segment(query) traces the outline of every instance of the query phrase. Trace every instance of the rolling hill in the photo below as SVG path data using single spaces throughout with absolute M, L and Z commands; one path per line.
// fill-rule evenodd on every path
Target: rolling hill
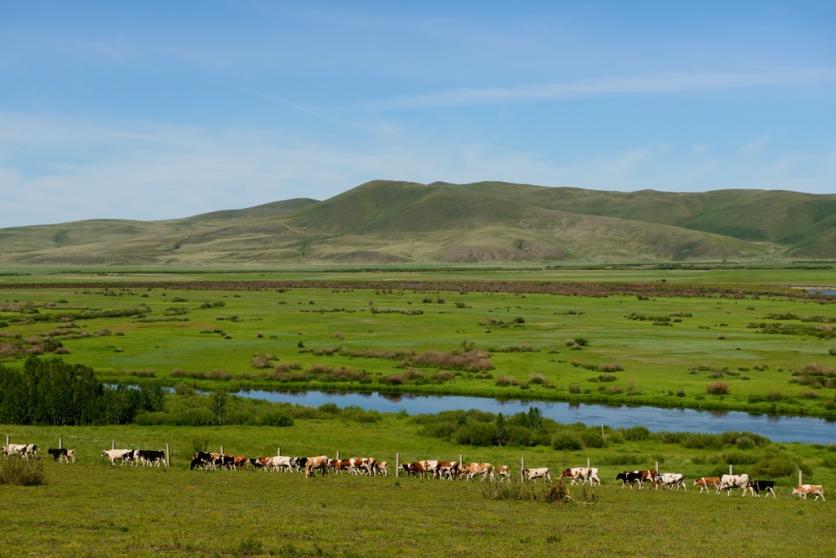
M 799 258 L 836 258 L 836 195 L 817 195 L 783 191 L 753 190 L 720 190 L 702 193 L 675 193 L 651 191 L 617 192 L 486 182 L 460 185 L 438 182 L 430 184 L 375 180 L 323 201 L 304 198 L 280 201 L 243 209 L 218 211 L 175 220 L 155 221 L 100 220 L 0 229 L 0 264 L 175 264 L 337 262 L 380 263 L 408 262 L 591 261 L 642 261 Z

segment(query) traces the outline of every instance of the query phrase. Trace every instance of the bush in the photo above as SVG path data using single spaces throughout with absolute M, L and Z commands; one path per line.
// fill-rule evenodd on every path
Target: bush
M 559 433 L 552 439 L 552 447 L 557 450 L 570 451 L 576 451 L 583 448 L 583 444 L 580 438 L 574 434 L 566 433 Z
M 729 384 L 724 382 L 716 381 L 708 384 L 707 383 L 706 390 L 707 393 L 713 395 L 725 395 L 729 393 Z
M 596 430 L 587 430 L 581 436 L 584 446 L 588 448 L 601 448 L 605 447 L 605 442 L 600 433 Z
M 41 485 L 45 483 L 45 479 L 43 463 L 39 460 L 33 459 L 26 460 L 19 456 L 12 456 L 0 459 L 0 484 L 16 485 L 21 486 L 30 486 Z
M 267 413 L 261 417 L 260 423 L 265 426 L 286 427 L 293 426 L 294 423 L 292 418 L 283 411 L 275 410 Z
M 622 433 L 625 439 L 629 441 L 641 441 L 649 439 L 651 435 L 650 431 L 646 427 L 640 426 L 634 426 L 622 430 Z

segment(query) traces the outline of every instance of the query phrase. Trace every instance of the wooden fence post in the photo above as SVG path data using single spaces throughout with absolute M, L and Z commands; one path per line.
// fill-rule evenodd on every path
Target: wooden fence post
M 59 436 L 58 441 L 58 447 L 59 449 L 63 449 L 63 437 L 61 436 Z
M 520 464 L 521 462 L 520 476 L 521 482 L 524 481 L 525 462 L 524 457 L 525 456 L 521 456 L 521 459 Z
M 659 464 L 658 463 L 658 459 L 655 463 L 655 470 L 658 475 Z
M 111 448 L 112 450 L 115 449 L 115 440 L 112 440 L 112 446 Z
M 399 452 L 396 452 L 395 461 L 395 478 L 397 479 L 399 476 L 400 465 L 399 458 Z
M 279 447 L 277 447 L 277 456 L 281 456 L 281 448 Z
M 602 423 L 601 428 L 602 443 L 603 441 L 605 444 L 605 437 L 604 426 Z
M 463 456 L 460 452 L 459 457 L 459 464 L 460 466 L 463 465 Z
M 221 455 L 225 455 L 224 451 L 224 447 L 222 444 L 220 447 L 220 451 Z
M 166 442 L 165 452 L 165 456 L 166 468 L 167 468 L 172 465 L 171 460 L 171 451 L 170 444 Z
M 798 486 L 801 486 L 803 483 L 803 474 L 801 469 L 799 467 L 798 472 Z
M 587 468 L 588 470 L 591 466 L 591 460 L 588 456 L 587 461 Z
M 731 463 L 729 466 L 729 475 L 733 475 L 733 466 Z
M 336 460 L 340 460 L 340 452 L 338 449 L 336 452 Z
M 10 436 L 11 435 L 7 434 L 5 436 L 5 445 L 6 447 L 9 446 L 10 442 Z

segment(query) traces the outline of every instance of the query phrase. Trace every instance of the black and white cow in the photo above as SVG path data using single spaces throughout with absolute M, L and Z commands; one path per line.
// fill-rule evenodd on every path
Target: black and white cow
M 30 458 L 36 458 L 38 449 L 36 444 L 15 444 L 11 443 L 2 447 L 3 454 L 7 456 L 16 455 L 28 460 Z
M 76 463 L 76 453 L 74 449 L 60 448 L 49 448 L 47 453 L 53 457 L 54 462 Z
M 771 494 L 776 499 L 775 489 L 775 481 L 771 480 L 752 480 L 749 485 L 754 492 L 755 496 L 759 497 L 761 492 L 765 492 L 767 497 Z
M 748 490 L 754 495 L 753 489 L 750 485 L 750 478 L 748 474 L 732 475 L 723 474 L 721 477 L 720 483 L 718 487 L 718 493 L 723 490 L 727 490 L 727 495 L 731 496 L 731 491 L 735 488 L 742 488 L 742 496 L 744 496 Z
M 153 466 L 160 467 L 161 464 L 165 468 L 169 467 L 163 450 L 145 450 L 141 449 L 139 450 L 135 450 L 134 455 L 136 461 L 144 466 Z
M 632 489 L 634 484 L 641 486 L 642 480 L 642 471 L 625 471 L 620 473 L 616 475 L 616 480 L 622 480 L 622 490 L 625 486 L 629 485 Z

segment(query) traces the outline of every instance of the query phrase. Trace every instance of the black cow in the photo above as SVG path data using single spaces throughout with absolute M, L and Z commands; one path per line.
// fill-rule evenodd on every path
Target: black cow
M 207 468 L 213 464 L 212 455 L 208 452 L 199 451 L 194 454 L 190 463 L 190 470 L 193 470 L 197 468 Z
M 76 463 L 76 454 L 75 449 L 57 448 L 48 448 L 48 454 L 52 456 L 55 462 Z
M 637 483 L 641 486 L 642 480 L 642 471 L 627 471 L 619 473 L 616 477 L 616 480 L 622 480 L 622 489 L 629 484 L 632 490 L 634 484 Z
M 775 485 L 775 481 L 771 480 L 755 480 L 750 482 L 750 486 L 753 490 L 756 496 L 759 497 L 761 491 L 766 492 L 767 498 L 771 493 L 774 499 L 776 497 L 774 489 Z
M 144 465 L 158 466 L 162 465 L 167 468 L 168 465 L 165 458 L 165 452 L 161 450 L 141 450 L 135 450 L 135 458 L 140 463 Z
M 299 471 L 304 470 L 308 459 L 307 457 L 292 457 L 290 461 L 291 463 L 291 469 Z

